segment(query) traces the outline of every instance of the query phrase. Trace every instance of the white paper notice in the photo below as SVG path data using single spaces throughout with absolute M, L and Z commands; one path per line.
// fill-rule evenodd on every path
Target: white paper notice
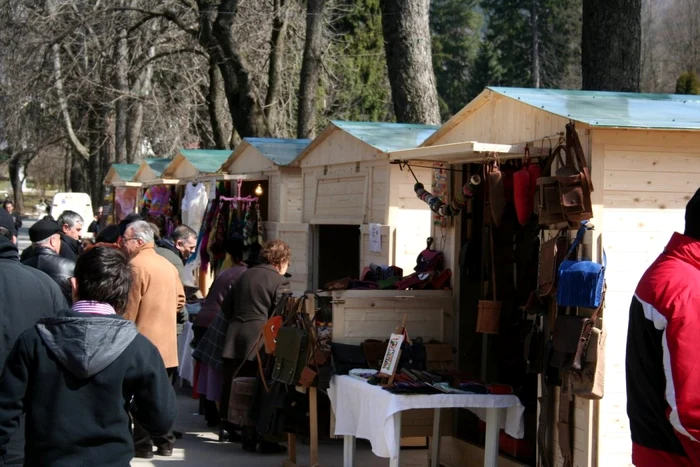
M 381 244 L 381 224 L 372 223 L 369 225 L 370 241 L 370 252 L 381 252 L 382 249 Z

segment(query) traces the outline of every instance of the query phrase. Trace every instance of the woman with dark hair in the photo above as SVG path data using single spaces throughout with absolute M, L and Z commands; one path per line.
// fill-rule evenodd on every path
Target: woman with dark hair
M 120 236 L 120 231 L 119 226 L 115 225 L 108 225 L 98 232 L 95 239 L 95 243 L 112 244 L 116 244 Z
M 221 359 L 222 347 L 213 343 L 215 333 L 225 336 L 228 323 L 220 313 L 224 298 L 240 277 L 248 268 L 242 261 L 244 245 L 243 238 L 239 236 L 231 236 L 226 242 L 224 246 L 232 261 L 231 267 L 219 273 L 209 290 L 208 294 L 203 303 L 200 312 L 195 316 L 194 327 L 195 336 L 205 334 L 196 347 L 193 357 L 201 362 L 197 386 L 198 393 L 205 397 L 205 415 L 209 426 L 220 426 L 219 441 L 231 441 L 235 439 L 234 427 L 226 421 L 220 421 L 219 411 L 216 405 L 221 399 L 221 392 L 223 385 L 222 363 Z M 213 329 L 207 333 L 211 325 Z
M 291 259 L 291 252 L 289 246 L 281 240 L 272 240 L 265 243 L 260 255 L 264 263 L 247 270 L 225 297 L 222 306 L 223 313 L 230 322 L 222 354 L 224 374 L 224 385 L 222 391 L 220 408 L 222 420 L 227 420 L 231 387 L 234 374 L 237 368 L 241 368 L 237 375 L 243 377 L 257 376 L 256 354 L 254 347 L 265 323 L 284 294 L 291 293 L 289 282 L 285 276 Z M 277 453 L 284 452 L 284 448 L 276 443 L 260 440 L 257 433 L 253 427 L 243 427 L 243 449 L 250 452 L 256 452 L 259 443 L 260 453 Z

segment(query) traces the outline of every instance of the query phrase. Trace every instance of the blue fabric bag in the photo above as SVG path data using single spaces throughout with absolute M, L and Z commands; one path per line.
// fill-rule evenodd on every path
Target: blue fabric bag
M 563 261 L 559 268 L 558 275 L 557 302 L 559 306 L 579 307 L 596 309 L 601 305 L 604 287 L 604 276 L 607 263 L 605 252 L 603 250 L 603 264 L 585 260 L 575 260 L 567 259 Z M 582 221 L 581 226 L 574 241 L 567 252 L 566 258 L 570 257 L 582 240 L 585 233 L 588 228 L 588 221 Z

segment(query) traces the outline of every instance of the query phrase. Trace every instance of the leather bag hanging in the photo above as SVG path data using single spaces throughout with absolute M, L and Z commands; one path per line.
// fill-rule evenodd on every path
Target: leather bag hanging
M 538 221 L 541 226 L 548 226 L 567 222 L 562 208 L 560 190 L 558 180 L 556 176 L 550 176 L 553 163 L 556 159 L 560 167 L 564 165 L 564 158 L 562 158 L 562 152 L 566 157 L 566 147 L 563 141 L 560 141 L 550 154 L 542 171 L 542 176 L 538 177 L 536 181 L 535 194 L 535 211 L 538 216 Z
M 483 164 L 484 178 L 487 182 L 485 199 L 486 207 L 484 212 L 484 216 L 486 223 L 497 227 L 500 225 L 504 212 L 506 203 L 503 174 L 500 169 L 500 162 L 496 154 L 492 152 L 486 159 Z
M 605 352 L 605 346 L 606 334 L 605 330 L 592 327 L 585 359 L 582 363 L 582 367 L 581 371 L 571 375 L 571 381 L 573 394 L 581 398 L 592 400 L 599 400 L 603 398 L 604 394 Z
M 573 123 L 567 123 L 566 128 L 566 162 L 556 170 L 556 177 L 559 188 L 563 216 L 571 223 L 577 223 L 584 220 L 590 220 L 593 216 L 591 198 L 593 187 L 581 144 Z
M 556 291 L 557 282 L 559 267 L 565 258 L 568 246 L 568 234 L 566 229 L 562 229 L 555 237 L 543 243 L 540 248 L 538 267 L 538 288 L 537 293 L 539 297 L 544 297 L 553 296 Z
M 605 283 L 605 272 L 607 261 L 605 251 L 603 251 L 603 264 L 590 261 L 565 259 L 561 264 L 558 271 L 557 302 L 560 306 L 580 307 L 594 309 L 599 307 L 602 303 Z M 589 227 L 587 221 L 582 221 L 576 238 L 567 251 L 566 258 L 570 257 L 575 251 Z
M 478 300 L 478 311 L 476 332 L 487 334 L 499 334 L 500 316 L 503 303 L 497 300 L 497 292 L 496 277 L 494 257 L 494 246 L 492 228 L 494 227 L 489 227 L 490 249 L 490 254 L 491 262 L 490 266 L 491 272 L 491 281 L 493 300 Z

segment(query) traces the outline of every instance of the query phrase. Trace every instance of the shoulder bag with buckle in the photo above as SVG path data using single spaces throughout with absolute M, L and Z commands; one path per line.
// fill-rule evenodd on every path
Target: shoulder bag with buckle
M 565 259 L 568 245 L 568 237 L 567 230 L 564 229 L 559 231 L 555 237 L 543 243 L 540 248 L 538 267 L 538 297 L 544 297 L 553 296 L 556 291 L 557 280 L 559 267 Z
M 585 260 L 576 260 L 566 259 L 559 265 L 557 292 L 557 303 L 561 306 L 579 307 L 595 309 L 601 305 L 605 280 L 604 276 L 607 262 L 605 251 L 603 251 L 603 264 Z M 585 233 L 588 228 L 588 221 L 582 221 L 581 226 L 574 241 L 567 252 L 566 257 L 570 257 L 582 240 Z
M 567 221 L 576 223 L 584 220 L 588 220 L 593 217 L 591 199 L 591 193 L 593 189 L 584 153 L 573 123 L 568 123 L 566 127 L 566 160 L 564 165 L 559 167 L 556 173 L 556 178 L 559 188 L 561 199 L 562 212 Z

